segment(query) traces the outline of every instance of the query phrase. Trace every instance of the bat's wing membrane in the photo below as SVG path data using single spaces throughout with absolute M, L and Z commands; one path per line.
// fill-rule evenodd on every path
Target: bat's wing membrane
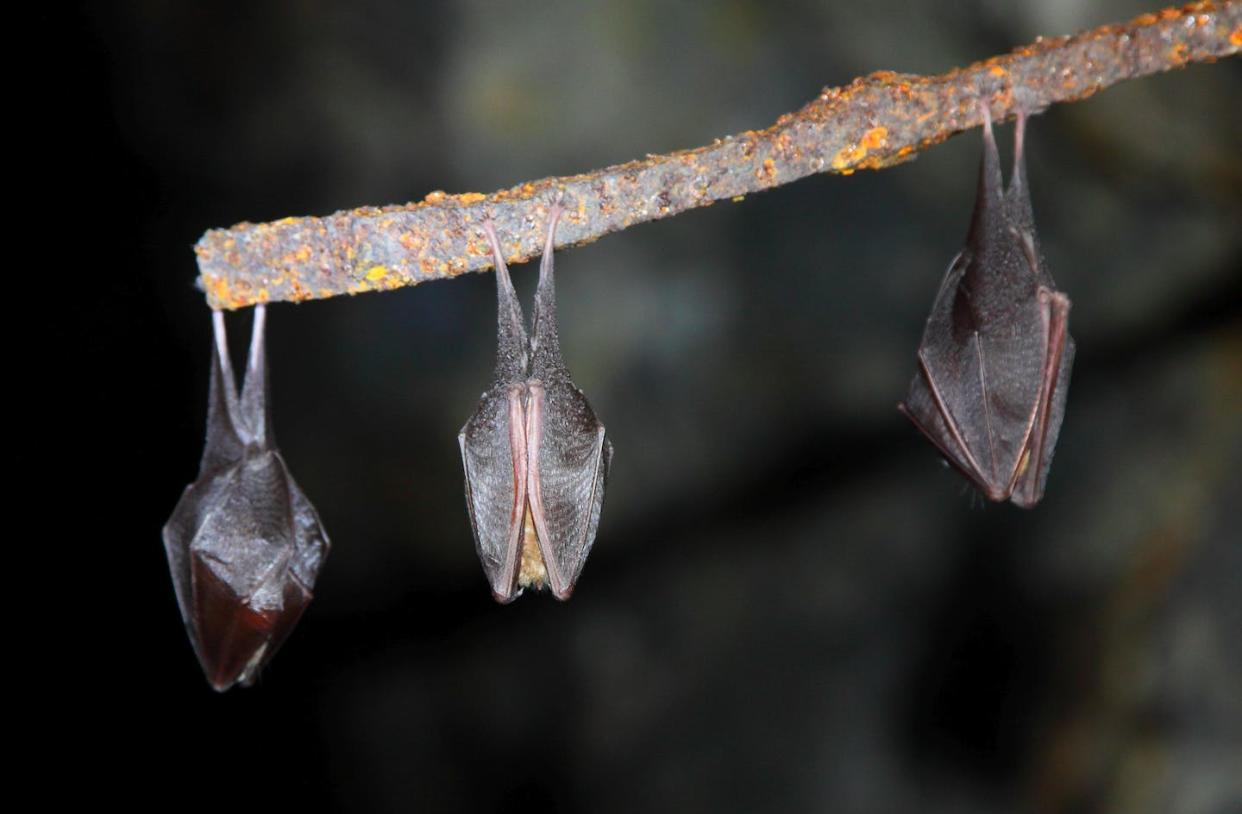
M 585 397 L 567 378 L 548 383 L 547 387 L 532 385 L 532 406 L 527 425 L 527 436 L 532 450 L 538 450 L 529 463 L 528 486 L 532 515 L 552 591 L 558 599 L 568 599 L 581 572 L 594 541 L 598 526 L 612 450 L 604 430 Z
M 276 451 L 255 451 L 217 482 L 213 498 L 200 516 L 198 527 L 189 548 L 196 650 L 210 682 L 221 691 L 236 682 L 248 683 L 296 623 L 310 598 L 310 590 L 289 572 L 297 548 L 290 480 L 285 464 Z
M 901 409 L 954 465 L 987 492 L 992 481 L 989 442 L 986 432 L 987 420 L 982 411 L 984 379 L 979 375 L 978 329 L 960 283 L 974 259 L 969 251 L 962 251 L 947 271 L 927 322 L 919 352 L 920 369 L 912 381 L 907 399 Z
M 309 596 L 331 546 L 328 536 L 314 507 L 290 474 L 286 472 L 291 502 L 294 539 L 294 550 L 290 564 L 290 572 L 306 590 Z
M 527 447 L 525 437 L 525 416 L 522 385 L 498 386 L 486 394 L 459 436 L 465 474 L 466 498 L 477 550 L 494 595 L 499 601 L 508 602 L 517 597 L 517 580 L 523 518 L 526 500 Z
M 1047 297 L 1048 319 L 1046 353 L 1042 372 L 1043 386 L 1027 446 L 1027 457 L 1021 464 L 1012 498 L 1015 504 L 1025 508 L 1032 507 L 1042 499 L 1049 469 L 1063 419 L 1075 348 L 1074 342 L 1068 334 L 1069 299 L 1058 292 L 1050 292 Z
M 194 622 L 193 593 L 191 570 L 191 546 L 204 516 L 211 512 L 232 475 L 233 469 L 222 469 L 218 467 L 211 472 L 201 475 L 197 481 L 187 486 L 162 531 L 162 535 L 173 581 L 177 601 L 188 635 L 196 650 L 198 637 Z

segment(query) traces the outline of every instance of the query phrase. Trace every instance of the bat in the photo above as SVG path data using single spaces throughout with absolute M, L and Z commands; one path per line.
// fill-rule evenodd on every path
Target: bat
M 270 416 L 265 346 L 265 306 L 257 305 L 255 312 L 248 362 L 240 400 L 231 364 L 222 312 L 213 312 L 214 347 L 210 378 L 206 441 L 198 478 L 185 489 L 162 533 L 178 603 L 191 642 L 211 686 L 221 693 L 237 683 L 248 687 L 287 637 L 312 598 L 312 589 L 330 546 L 315 509 L 292 478 L 274 442 Z
M 1019 112 L 1015 132 L 1014 169 L 1005 191 L 988 106 L 982 104 L 984 147 L 975 206 L 965 245 L 947 269 L 928 319 L 918 353 L 918 369 L 901 410 L 984 495 L 995 502 L 1009 500 L 1023 508 L 1033 507 L 1041 498 L 1063 417 L 1075 345 L 1068 333 L 1069 298 L 1053 283 L 1038 247 L 1024 164 L 1025 112 Z
M 552 205 L 535 298 L 532 329 L 528 339 L 523 317 L 493 224 L 487 220 L 482 227 L 494 256 L 498 296 L 498 354 L 492 383 L 458 436 L 465 473 L 465 495 L 476 548 L 496 601 L 508 604 L 526 589 L 548 587 L 558 600 L 570 597 L 596 536 L 613 447 L 584 394 L 572 382 L 561 355 L 557 331 L 553 266 L 554 233 L 562 210 L 559 204 Z

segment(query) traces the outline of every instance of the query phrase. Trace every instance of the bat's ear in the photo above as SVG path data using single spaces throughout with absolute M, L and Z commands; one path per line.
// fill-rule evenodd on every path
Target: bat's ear
M 204 472 L 236 462 L 242 455 L 244 443 L 239 435 L 238 422 L 238 400 L 235 380 L 231 364 L 223 312 L 213 310 L 213 347 L 210 377 L 206 440 L 200 471 Z
M 266 361 L 266 350 L 265 333 L 266 313 L 265 304 L 255 305 L 253 326 L 246 373 L 241 396 L 240 412 L 249 434 L 248 442 L 269 449 L 275 445 L 271 426 L 268 393 L 268 373 Z

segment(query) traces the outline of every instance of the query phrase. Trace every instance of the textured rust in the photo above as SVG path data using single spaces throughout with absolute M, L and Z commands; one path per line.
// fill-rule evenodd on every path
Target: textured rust
M 701 147 L 647 158 L 585 174 L 542 179 L 490 194 L 432 192 L 418 203 L 354 209 L 323 217 L 293 218 L 208 231 L 196 245 L 201 285 L 212 308 L 234 308 L 270 301 L 296 301 L 395 288 L 491 268 L 490 254 L 477 225 L 488 216 L 495 220 L 510 262 L 521 262 L 539 253 L 548 204 L 559 195 L 567 211 L 558 230 L 557 248 L 585 243 L 637 224 L 777 186 L 817 173 L 878 169 L 908 160 L 918 151 L 981 123 L 975 100 L 988 98 L 995 119 L 1009 118 L 1019 105 L 1035 112 L 1055 103 L 1079 100 L 1120 81 L 1236 54 L 1242 44 L 1242 0 L 1199 3 L 1143 15 L 1128 23 L 1104 26 L 1075 36 L 1040 40 L 1009 53 L 934 77 L 877 72 L 842 87 L 826 89 L 815 100 L 762 131 L 747 131 Z

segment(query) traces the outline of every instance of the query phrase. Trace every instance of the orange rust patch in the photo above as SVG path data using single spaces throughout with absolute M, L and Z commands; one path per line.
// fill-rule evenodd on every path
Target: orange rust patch
M 1242 25 L 1230 33 L 1230 43 L 1234 46 L 1242 46 Z
M 442 190 L 435 190 L 428 193 L 424 196 L 424 201 L 427 203 L 438 203 L 442 201 L 446 198 L 446 193 Z
M 459 201 L 464 204 L 473 204 L 485 200 L 486 198 L 485 194 L 474 192 L 469 192 L 467 193 L 463 193 L 458 196 Z
M 291 277 L 289 285 L 290 287 L 290 299 L 297 301 L 304 301 L 312 298 L 312 294 L 310 290 L 302 284 L 300 280 L 295 277 Z
M 204 280 L 205 288 L 210 292 L 212 299 L 228 308 L 234 307 L 231 291 L 227 279 L 223 277 L 218 277 L 214 276 L 205 276 Z
M 875 149 L 884 145 L 887 139 L 888 129 L 881 126 L 870 129 L 864 136 L 860 144 L 863 147 L 867 150 Z
M 887 139 L 887 128 L 881 127 L 875 127 L 868 131 L 857 145 L 845 147 L 835 155 L 832 161 L 832 168 L 844 174 L 851 174 L 853 170 L 851 168 L 863 161 L 869 151 L 884 145 Z
M 998 66 L 993 66 L 989 69 L 989 73 L 997 77 L 1002 77 L 1006 76 L 1008 72 L 1005 68 Z

